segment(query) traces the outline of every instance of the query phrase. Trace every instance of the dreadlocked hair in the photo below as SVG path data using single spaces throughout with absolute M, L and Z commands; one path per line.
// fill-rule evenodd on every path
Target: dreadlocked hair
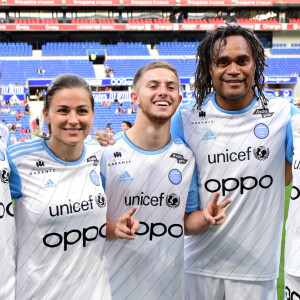
M 197 102 L 197 107 L 200 111 L 205 96 L 212 92 L 212 79 L 209 70 L 209 66 L 216 61 L 221 52 L 221 48 L 227 44 L 226 37 L 237 35 L 243 36 L 251 48 L 252 54 L 256 64 L 256 67 L 254 77 L 254 84 L 252 87 L 253 92 L 257 91 L 258 97 L 264 109 L 267 105 L 268 101 L 263 92 L 265 78 L 263 73 L 266 66 L 264 47 L 253 31 L 236 24 L 226 24 L 227 26 L 220 27 L 213 31 L 208 31 L 206 35 L 198 47 L 196 58 L 196 64 L 197 66 L 195 74 L 195 81 L 194 85 L 196 102 Z M 219 48 L 214 50 L 215 42 L 220 39 Z M 216 57 L 213 57 L 214 53 Z

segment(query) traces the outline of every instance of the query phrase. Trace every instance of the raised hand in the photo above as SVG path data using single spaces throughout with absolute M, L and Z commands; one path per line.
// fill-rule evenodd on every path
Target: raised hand
M 223 203 L 218 204 L 218 200 L 219 198 L 220 192 L 216 192 L 213 198 L 213 199 L 206 207 L 203 211 L 203 216 L 206 221 L 213 225 L 219 225 L 223 223 L 226 219 L 226 216 L 225 209 L 232 201 L 231 199 L 227 199 L 222 202 Z
M 132 209 L 125 213 L 124 214 L 124 215 L 119 218 L 115 228 L 115 234 L 117 238 L 134 240 L 135 238 L 135 233 L 138 229 L 139 225 L 139 221 L 133 217 L 137 209 L 137 207 L 133 207 Z

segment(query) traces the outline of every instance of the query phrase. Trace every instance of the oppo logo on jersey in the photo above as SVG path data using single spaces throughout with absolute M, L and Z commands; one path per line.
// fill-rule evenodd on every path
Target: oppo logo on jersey
M 300 189 L 298 187 L 294 186 L 292 186 L 291 195 L 291 200 L 298 200 L 296 199 L 300 198 Z
M 180 238 L 183 234 L 183 229 L 182 225 L 178 224 L 173 224 L 168 227 L 168 226 L 162 223 L 152 223 L 148 224 L 140 221 L 140 226 L 137 232 L 136 231 L 136 235 L 140 235 L 140 236 L 149 234 L 149 240 L 152 241 L 154 237 L 159 237 L 163 236 L 167 234 L 172 237 L 175 238 Z
M 6 214 L 12 217 L 14 217 L 13 206 L 11 201 L 8 205 L 7 203 L 7 205 L 2 202 L 0 202 L 0 219 L 2 219 Z
M 82 247 L 86 247 L 87 243 L 95 240 L 99 237 L 106 238 L 105 232 L 102 232 L 106 226 L 106 223 L 99 227 L 95 226 L 86 227 L 81 230 L 75 229 L 61 233 L 52 233 L 46 234 L 43 238 L 43 244 L 48 247 L 53 248 L 63 245 L 64 251 L 67 251 L 69 246 L 76 244 L 78 242 L 82 242 Z
M 254 189 L 258 186 L 264 189 L 265 189 L 269 188 L 272 184 L 273 183 L 273 179 L 271 175 L 266 175 L 264 176 L 263 176 L 259 179 L 253 176 L 247 176 L 239 178 L 240 179 L 234 178 L 229 178 L 223 179 L 220 181 L 216 179 L 210 179 L 205 182 L 205 189 L 210 192 L 213 193 L 220 191 L 223 196 L 228 192 L 230 192 L 238 189 L 240 193 L 240 194 L 244 194 L 245 191 Z
M 291 291 L 288 286 L 285 286 L 285 300 L 300 300 L 300 295 L 295 291 Z

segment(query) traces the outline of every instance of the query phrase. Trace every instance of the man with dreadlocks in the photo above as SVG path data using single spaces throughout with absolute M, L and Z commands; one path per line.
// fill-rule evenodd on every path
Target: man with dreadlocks
M 263 71 L 266 65 L 263 45 L 252 31 L 237 25 L 228 25 L 207 33 L 198 48 L 195 87 L 196 100 L 180 106 L 172 120 L 172 133 L 180 136 L 191 148 L 196 156 L 200 207 L 205 207 L 215 192 L 220 191 L 222 197 L 234 199 L 227 209 L 227 221 L 219 226 L 208 229 L 205 233 L 187 237 L 185 241 L 185 281 L 186 299 L 239 300 L 253 299 L 262 300 L 276 300 L 276 284 L 280 255 L 280 247 L 284 208 L 285 158 L 292 162 L 292 150 L 291 118 L 297 113 L 297 109 L 286 100 L 281 98 L 271 98 L 263 93 L 264 79 Z

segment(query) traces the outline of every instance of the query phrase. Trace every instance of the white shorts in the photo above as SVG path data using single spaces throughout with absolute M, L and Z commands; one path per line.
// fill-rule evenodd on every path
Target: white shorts
M 205 276 L 194 274 L 185 273 L 184 283 L 185 293 L 185 299 L 188 300 L 225 300 L 223 299 L 230 300 L 277 300 L 276 280 L 264 281 L 243 281 L 222 279 Z
M 300 300 L 300 277 L 293 276 L 288 274 L 285 271 L 285 300 Z

